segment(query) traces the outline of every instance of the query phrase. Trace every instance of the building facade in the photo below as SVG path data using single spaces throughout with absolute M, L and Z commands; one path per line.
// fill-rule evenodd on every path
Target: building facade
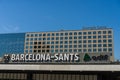
M 114 63 L 114 42 L 113 29 L 109 28 L 83 28 L 85 29 L 77 30 L 62 30 L 58 31 L 42 32 L 32 32 L 20 33 L 4 34 L 0 34 L 0 57 L 3 57 L 3 63 L 1 60 L 0 65 L 0 80 L 120 80 L 120 65 L 119 63 L 115 64 Z M 65 55 L 73 53 L 75 54 L 80 53 L 80 57 L 79 55 L 73 57 L 79 57 L 81 62 L 83 60 L 84 62 L 79 64 L 78 61 L 73 61 L 75 62 L 70 61 L 63 63 L 59 62 L 52 63 L 49 61 L 45 63 L 44 62 L 38 62 L 38 63 L 26 61 L 19 60 L 19 56 L 21 56 L 24 60 L 27 56 L 25 58 L 22 56 L 26 55 L 33 55 L 42 54 L 49 54 L 53 54 L 53 55 L 57 54 L 61 54 Z M 101 59 L 106 62 L 108 58 L 107 58 L 106 54 L 107 54 L 111 57 L 109 57 L 110 61 L 113 61 L 113 62 L 101 63 Z M 9 59 L 10 57 L 16 59 L 16 61 L 10 62 Z M 17 56 L 9 56 L 4 54 L 12 54 Z M 92 63 L 84 63 L 88 61 L 89 61 L 90 59 Z M 29 59 L 34 58 L 33 56 L 29 56 L 29 58 Z M 97 57 L 99 62 L 96 62 Z M 80 58 L 83 57 L 83 59 Z
M 103 53 L 110 53 L 111 57 L 111 60 L 114 60 L 113 38 L 113 30 L 109 28 L 105 29 L 101 29 L 87 30 L 65 30 L 53 32 L 34 32 L 26 33 L 25 38 L 25 42 L 24 53 L 98 53 L 96 54 Z
M 113 30 L 111 28 L 99 29 L 95 28 L 97 29 L 91 29 L 73 30 L 63 30 L 59 31 L 43 32 L 31 32 L 23 33 L 5 34 L 0 34 L 0 39 L 1 37 L 0 44 L 0 55 L 3 56 L 3 54 L 10 53 L 52 53 L 50 54 L 57 53 L 79 53 L 81 54 L 86 53 L 90 54 L 91 53 L 97 54 L 104 53 L 110 53 L 110 60 L 113 61 L 114 59 L 114 53 L 113 34 Z

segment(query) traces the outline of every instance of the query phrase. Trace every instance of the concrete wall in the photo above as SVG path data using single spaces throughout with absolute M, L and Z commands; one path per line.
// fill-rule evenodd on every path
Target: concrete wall
M 120 65 L 110 65 L 108 64 L 104 65 L 106 64 L 102 65 L 54 65 L 50 64 L 52 65 L 44 64 L 39 65 L 41 64 L 34 65 L 36 64 L 0 64 L 0 70 L 37 70 L 52 71 L 120 71 Z

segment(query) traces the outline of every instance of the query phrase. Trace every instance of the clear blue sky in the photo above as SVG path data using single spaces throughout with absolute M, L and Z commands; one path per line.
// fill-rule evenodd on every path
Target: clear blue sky
M 47 31 L 56 31 L 62 29 L 80 29 L 84 26 L 89 26 L 87 27 L 94 26 L 106 26 L 110 27 L 114 29 L 114 47 L 115 57 L 116 59 L 120 59 L 120 0 L 0 0 L 0 33 L 13 33 L 20 32 Z

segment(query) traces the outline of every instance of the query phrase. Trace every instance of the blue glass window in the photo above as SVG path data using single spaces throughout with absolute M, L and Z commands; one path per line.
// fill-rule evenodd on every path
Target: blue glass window
M 72 35 L 72 32 L 70 32 L 69 35 Z
M 50 38 L 47 38 L 47 40 L 50 40 Z
M 84 32 L 82 33 L 85 35 L 88 33 Z
M 54 44 L 53 40 L 51 43 L 52 44 Z
M 93 49 L 93 52 L 96 52 L 96 49 Z
M 77 39 L 76 35 L 74 38 L 75 39 Z
M 61 36 L 63 36 L 63 33 L 60 33 Z
M 48 33 L 47 36 L 50 36 L 50 33 Z
M 112 34 L 112 31 L 108 31 L 108 34 Z
M 54 48 L 54 46 L 51 46 L 51 48 Z
M 59 40 L 59 37 L 56 37 L 56 40 Z
M 86 36 L 83 36 L 83 39 L 86 39 Z
M 104 48 L 103 51 L 107 51 L 107 48 Z
M 63 44 L 63 41 L 60 41 L 60 44 Z
M 92 45 L 90 44 L 88 44 L 88 47 L 92 47 Z
M 98 39 L 98 43 L 101 43 L 103 41 L 99 40 Z
M 88 36 L 88 39 L 91 39 L 91 36 Z
M 39 34 L 39 36 L 42 36 L 42 34 Z
M 69 39 L 72 39 L 72 37 L 69 37 Z
M 106 35 L 104 35 L 103 38 L 106 38 Z
M 83 39 L 83 43 L 86 43 L 88 41 L 84 40 Z
M 60 45 L 60 48 L 63 48 L 63 45 Z
M 104 43 L 108 42 L 106 41 L 108 40 L 103 40 Z
M 74 52 L 77 52 L 77 49 L 74 49 Z
M 74 44 L 78 43 L 76 42 L 78 41 L 74 41 Z
M 72 48 L 72 45 L 69 45 L 69 48 Z
M 82 37 L 80 36 L 77 38 L 82 39 Z
M 97 36 L 93 36 L 94 40 L 96 37 Z
M 83 49 L 83 52 L 87 52 L 87 50 L 85 49 Z
M 72 49 L 70 49 L 69 52 L 72 52 Z
M 32 37 L 35 35 L 31 34 L 31 38 Z
M 109 48 L 109 51 L 112 51 L 112 48 Z
M 56 33 L 56 36 L 59 36 L 59 33 Z
M 88 49 L 88 52 L 92 52 L 92 50 L 90 49 Z
M 77 48 L 77 45 L 74 45 L 74 48 Z
M 65 44 L 68 44 L 68 41 L 65 41 Z
M 63 46 L 66 48 L 68 48 L 68 45 Z
M 72 44 L 72 41 L 69 41 L 69 44 Z
M 60 37 L 60 40 L 63 40 L 63 37 Z
M 112 38 L 112 35 L 108 35 L 108 38 Z
M 33 38 L 30 38 L 31 41 L 33 41 Z
M 60 50 L 60 52 L 63 52 L 63 50 Z
M 35 34 L 35 37 L 39 36 L 37 35 L 39 34 Z
M 52 33 L 52 36 L 54 36 L 54 33 Z
M 94 31 L 93 34 L 96 34 L 96 31 Z
M 102 44 L 98 44 L 98 47 L 102 47 Z
M 101 31 L 98 31 L 98 34 L 101 34 Z
M 106 34 L 106 31 L 103 31 L 103 34 Z
M 88 39 L 88 43 L 91 43 L 93 41 L 89 40 Z
M 108 42 L 111 43 L 112 41 L 113 40 L 109 39 Z
M 84 48 L 86 48 L 86 45 L 83 45 Z
M 66 41 L 68 38 L 69 37 L 65 37 Z
M 99 50 L 98 48 L 98 52 L 101 52 L 102 51 L 101 47 Z
M 93 44 L 93 47 L 96 47 L 96 44 Z
M 65 33 L 66 37 L 68 34 L 69 33 Z
M 91 34 L 91 32 L 88 32 L 88 34 Z
M 82 35 L 82 32 L 79 32 L 79 35 Z
M 103 44 L 103 47 L 107 47 L 107 44 Z
M 108 47 L 112 47 L 112 44 L 108 44 Z
M 98 38 L 101 38 L 101 36 L 98 36 Z
M 58 41 L 56 41 L 56 44 L 58 44 Z
M 96 40 L 93 40 L 93 43 L 96 43 Z
M 74 35 L 77 35 L 77 32 L 74 32 Z
M 82 50 L 80 49 L 78 49 L 78 52 L 82 52 Z
M 67 49 L 65 49 L 64 52 L 67 52 Z
M 25 38 L 25 33 L 13 33 L 9 34 L 0 34 L 0 55 L 2 58 L 5 53 L 7 54 L 8 53 L 15 53 L 19 54 L 20 53 L 24 53 L 24 44 L 25 40 L 24 42 Z M 28 43 L 27 42 L 27 44 L 28 44 Z
M 47 44 L 50 44 L 50 42 L 47 42 Z
M 58 45 L 56 45 L 56 48 L 58 48 Z
M 79 48 L 83 47 L 81 46 L 83 45 L 78 45 Z
M 54 37 L 52 37 L 52 40 L 54 40 Z
M 79 42 L 80 43 L 82 43 L 81 39 Z

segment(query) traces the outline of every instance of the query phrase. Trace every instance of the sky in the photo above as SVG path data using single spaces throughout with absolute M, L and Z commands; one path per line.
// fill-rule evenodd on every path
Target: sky
M 113 28 L 114 32 L 114 47 L 115 59 L 120 59 L 120 17 L 120 0 L 0 0 L 0 33 L 17 33 L 26 32 L 53 31 L 57 31 L 62 29 L 67 30 L 73 30 L 82 29 L 82 27 L 102 26 L 106 26 L 110 28 Z

